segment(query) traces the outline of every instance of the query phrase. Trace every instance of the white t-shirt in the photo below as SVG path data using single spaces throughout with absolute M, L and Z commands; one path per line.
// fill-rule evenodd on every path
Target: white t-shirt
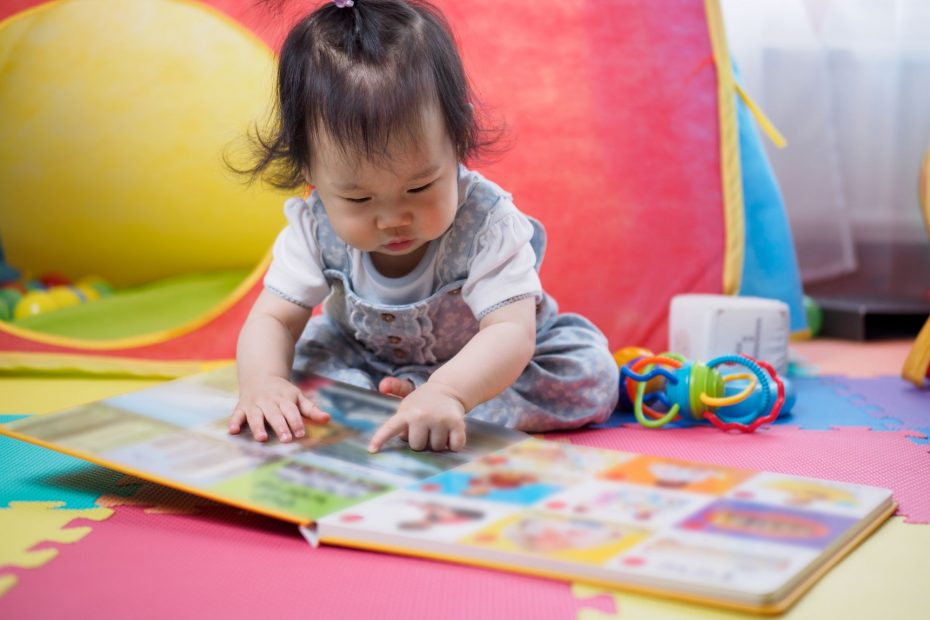
M 478 319 L 512 299 L 535 296 L 539 301 L 542 297 L 542 287 L 535 268 L 536 256 L 530 244 L 534 231 L 531 223 L 513 204 L 508 195 L 503 195 L 476 236 L 474 243 L 475 251 L 462 292 L 463 299 Z M 321 252 L 316 240 L 314 219 L 311 205 L 317 196 L 312 195 L 308 200 L 293 198 L 286 201 L 284 209 L 288 224 L 278 237 L 273 248 L 273 259 L 264 280 L 266 288 L 292 302 L 308 308 L 318 305 L 329 294 L 330 288 L 323 274 Z M 424 257 L 411 273 L 399 278 L 389 278 L 379 273 L 373 264 L 369 254 L 348 246 L 350 270 L 349 279 L 354 291 L 362 298 L 372 303 L 384 305 L 401 305 L 413 303 L 429 297 L 441 283 L 436 273 L 443 236 L 431 242 Z M 487 183 L 480 174 L 459 167 L 459 211 L 471 194 L 471 188 L 477 183 Z

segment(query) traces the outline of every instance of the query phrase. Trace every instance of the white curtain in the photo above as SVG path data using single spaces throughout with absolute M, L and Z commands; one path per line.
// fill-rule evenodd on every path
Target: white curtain
M 919 243 L 927 239 L 918 204 L 917 181 L 923 154 L 930 146 L 930 0 L 722 0 L 730 49 L 742 75 L 742 84 L 789 141 L 784 150 L 765 144 L 783 192 L 797 248 L 802 277 L 806 282 L 833 277 L 856 270 L 856 243 Z

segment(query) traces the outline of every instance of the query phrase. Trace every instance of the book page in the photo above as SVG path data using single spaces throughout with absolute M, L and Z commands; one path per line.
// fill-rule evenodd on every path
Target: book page
M 367 444 L 374 431 L 397 410 L 397 399 L 314 376 L 300 378 L 299 386 L 312 401 L 332 415 L 328 424 L 306 424 L 307 436 L 288 443 L 254 441 L 247 427 L 238 435 L 228 435 L 227 424 L 238 398 L 235 368 L 231 366 L 52 414 L 30 417 L 4 426 L 5 433 L 145 478 L 263 513 L 301 523 L 378 496 L 389 491 L 431 477 L 525 438 L 524 434 L 473 420 L 468 421 L 468 448 L 460 452 L 411 451 L 403 441 L 395 437 L 377 454 L 368 453 Z
M 784 597 L 808 575 L 890 505 L 890 491 L 871 487 L 528 439 L 497 452 L 320 520 L 319 539 L 468 562 L 621 587 L 646 587 L 693 598 L 734 602 L 762 608 Z

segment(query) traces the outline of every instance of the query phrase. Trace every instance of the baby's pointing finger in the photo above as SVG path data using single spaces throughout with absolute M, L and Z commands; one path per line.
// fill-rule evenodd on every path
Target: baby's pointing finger
M 369 443 L 368 450 L 371 453 L 377 453 L 388 440 L 404 431 L 407 427 L 406 422 L 398 416 L 394 415 L 381 426 L 372 437 Z

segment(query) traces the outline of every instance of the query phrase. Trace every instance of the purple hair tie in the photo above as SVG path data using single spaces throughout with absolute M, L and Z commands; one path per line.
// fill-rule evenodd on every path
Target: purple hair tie
M 346 8 L 354 6 L 354 0 L 332 0 L 335 5 L 340 8 Z

